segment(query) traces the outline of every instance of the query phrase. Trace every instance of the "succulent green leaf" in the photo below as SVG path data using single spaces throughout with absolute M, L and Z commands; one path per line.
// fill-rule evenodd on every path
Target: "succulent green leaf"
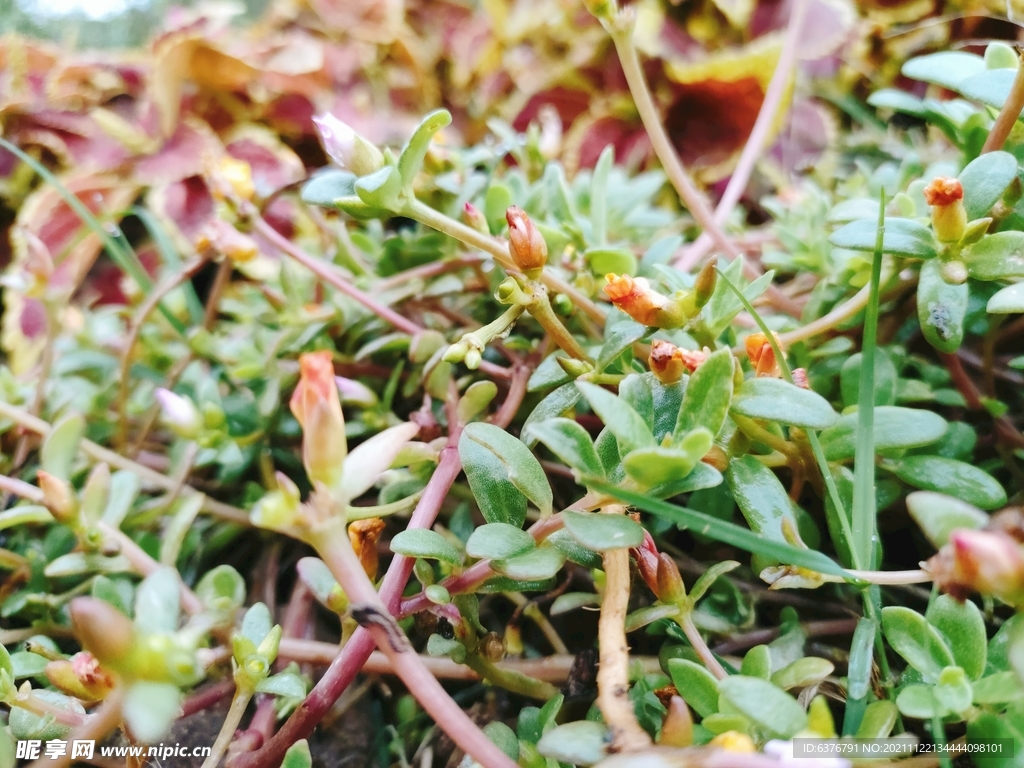
M 889 606 L 882 609 L 882 626 L 886 639 L 895 652 L 901 656 L 908 664 L 922 674 L 926 681 L 936 682 L 943 668 L 954 665 L 953 656 L 944 638 L 939 631 L 928 622 L 925 617 L 913 610 L 902 606 Z
M 875 451 L 880 453 L 918 447 L 935 443 L 945 434 L 948 424 L 941 416 L 931 411 L 894 406 L 876 406 L 873 433 Z M 823 431 L 820 436 L 822 447 L 829 462 L 853 458 L 856 444 L 857 412 L 842 415 L 835 425 Z
M 723 698 L 737 711 L 772 735 L 781 738 L 790 738 L 806 726 L 807 717 L 803 708 L 794 698 L 771 683 L 760 678 L 734 675 L 719 682 L 719 689 Z
M 945 282 L 941 273 L 942 266 L 937 259 L 921 265 L 917 294 L 918 316 L 922 331 L 926 339 L 935 349 L 945 353 L 955 352 L 962 342 L 969 297 L 968 283 L 952 284 Z
M 689 659 L 670 659 L 667 664 L 669 673 L 676 688 L 687 703 L 703 718 L 718 712 L 720 695 L 719 682 L 705 667 L 690 660 Z
M 122 711 L 125 722 L 131 730 L 133 737 L 144 743 L 154 743 L 162 740 L 180 714 L 180 704 L 182 695 L 177 686 L 167 683 L 140 681 L 133 684 L 127 691 Z
M 948 595 L 943 594 L 938 596 L 929 606 L 926 612 L 926 620 L 941 633 L 946 640 L 957 666 L 963 670 L 971 680 L 979 680 L 986 666 L 987 646 L 988 641 L 983 614 L 974 603 L 968 600 L 961 602 Z
M 536 505 L 544 516 L 552 512 L 552 492 L 545 473 L 539 462 L 524 443 L 495 425 L 479 422 L 468 425 L 464 430 L 459 443 L 461 457 L 464 444 L 477 446 L 496 457 L 510 483 L 522 494 Z M 488 522 L 514 522 L 508 515 L 499 512 L 499 518 L 495 520 L 488 518 Z M 463 457 L 463 463 L 469 476 L 469 463 Z
M 644 539 L 644 528 L 625 515 L 575 512 L 576 511 L 563 511 L 561 515 L 566 529 L 573 539 L 586 548 L 598 552 L 621 548 L 640 546 Z
M 43 443 L 40 455 L 40 464 L 42 469 L 60 479 L 67 481 L 70 477 L 72 464 L 85 432 L 85 419 L 78 413 L 67 415 L 56 422 L 53 426 Z
M 622 452 L 627 453 L 638 448 L 653 447 L 654 439 L 650 429 L 642 418 L 628 403 L 599 386 L 586 382 L 577 382 L 576 385 L 590 404 L 594 411 L 610 431 L 616 437 Z
M 280 768 L 311 768 L 312 764 L 312 760 L 308 743 L 305 738 L 293 744 L 286 752 Z
M 931 259 L 937 255 L 937 245 L 930 229 L 914 220 L 894 217 L 886 217 L 884 226 L 883 253 L 917 259 Z M 862 219 L 850 223 L 835 231 L 828 239 L 831 244 L 838 247 L 871 252 L 875 250 L 878 224 L 876 219 Z
M 399 178 L 402 185 L 411 185 L 422 167 L 425 156 L 434 137 L 439 131 L 451 123 L 453 117 L 446 109 L 440 109 L 427 114 L 414 131 L 401 153 L 398 163 Z
M 554 418 L 533 425 L 530 429 L 530 435 L 541 442 L 569 467 L 589 476 L 604 477 L 604 470 L 595 450 L 593 441 L 586 429 L 574 420 L 563 418 Z
M 535 547 L 534 539 L 530 534 L 515 526 L 504 523 L 489 523 L 475 529 L 466 543 L 466 553 L 474 558 L 507 559 L 526 553 Z
M 1017 159 L 1005 150 L 984 153 L 968 164 L 958 176 L 964 191 L 963 202 L 969 221 L 986 216 L 1018 174 Z
M 1003 288 L 991 297 L 987 305 L 987 312 L 994 314 L 1005 314 L 1024 313 L 1024 283 L 1017 283 Z
M 557 548 L 547 546 L 536 548 L 528 552 L 509 559 L 492 561 L 492 567 L 500 574 L 516 580 L 541 580 L 550 578 L 557 574 L 564 563 L 565 558 Z
M 829 661 L 819 657 L 807 656 L 790 663 L 772 674 L 770 682 L 784 690 L 789 690 L 795 688 L 802 688 L 819 683 L 834 672 L 834 665 Z
M 893 471 L 902 481 L 916 488 L 934 491 L 958 498 L 985 510 L 997 509 L 1005 504 L 1007 499 L 1006 491 L 998 481 L 979 467 L 963 462 L 939 456 L 915 456 L 906 457 L 894 465 Z
M 931 83 L 956 91 L 963 80 L 985 70 L 984 58 L 973 54 L 960 51 L 944 51 L 912 58 L 903 64 L 902 73 L 905 77 Z
M 155 570 L 142 581 L 136 592 L 135 617 L 137 629 L 145 633 L 171 633 L 177 630 L 180 614 L 180 596 L 181 584 L 178 574 L 174 568 L 164 566 Z
M 906 505 L 909 513 L 935 548 L 940 548 L 946 544 L 952 531 L 958 528 L 978 529 L 984 527 L 989 519 L 989 515 L 971 504 L 954 497 L 932 491 L 916 491 L 909 494 L 906 499 Z
M 392 539 L 390 546 L 394 553 L 412 557 L 417 557 L 440 560 L 455 565 L 462 565 L 462 556 L 458 549 L 446 538 L 437 532 L 425 529 L 408 529 L 395 535 Z
M 835 424 L 839 417 L 825 398 L 811 390 L 801 388 L 785 380 L 767 377 L 757 377 L 746 380 L 737 390 L 732 402 L 732 410 L 742 416 L 768 420 L 809 429 L 824 429 Z
M 711 354 L 694 372 L 687 384 L 673 434 L 676 441 L 680 440 L 692 430 L 698 427 L 706 427 L 713 435 L 717 435 L 725 421 L 733 395 L 733 356 L 727 348 Z

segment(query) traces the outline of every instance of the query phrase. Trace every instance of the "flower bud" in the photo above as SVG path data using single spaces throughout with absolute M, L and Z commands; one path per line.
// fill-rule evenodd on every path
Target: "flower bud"
M 1015 606 L 1024 606 L 1024 554 L 1020 545 L 1011 537 L 1000 531 L 982 531 L 967 529 L 956 529 L 950 533 L 949 541 L 926 565 L 940 588 L 961 599 L 970 591 L 993 596 Z
M 78 521 L 79 503 L 77 497 L 69 483 L 43 470 L 37 470 L 37 482 L 43 493 L 43 502 L 57 521 L 65 525 L 71 525 Z
M 548 252 L 546 242 L 538 229 L 523 210 L 515 206 L 510 206 L 506 212 L 506 218 L 509 228 L 509 252 L 516 266 L 530 276 L 540 272 L 547 263 Z
M 464 360 L 469 349 L 468 345 L 464 341 L 459 341 L 449 346 L 442 358 L 442 362 L 453 363 L 458 363 Z
M 965 283 L 969 277 L 967 266 L 960 260 L 942 261 L 939 269 L 939 273 L 942 280 L 949 285 L 961 285 Z
M 303 354 L 300 358 L 300 380 L 290 400 L 290 409 L 303 428 L 303 462 L 310 480 L 333 488 L 341 479 L 343 463 L 347 454 L 347 443 L 345 435 L 345 425 L 330 352 L 322 351 Z
M 82 646 L 94 656 L 99 663 L 116 669 L 129 655 L 135 646 L 136 636 L 134 625 L 125 615 L 105 601 L 91 597 L 76 597 L 69 603 L 69 611 L 73 629 Z
M 648 361 L 650 369 L 662 384 L 672 384 L 679 381 L 686 368 L 682 355 L 682 350 L 671 342 L 657 339 L 652 341 L 652 346 Z
M 693 740 L 693 720 L 688 707 L 683 699 L 677 695 L 672 695 L 666 707 L 666 711 L 659 740 L 660 745 L 680 748 L 690 746 Z
M 383 519 L 377 517 L 353 521 L 348 527 L 348 536 L 353 549 L 359 559 L 364 571 L 371 581 L 375 581 L 378 568 L 378 555 L 377 544 L 385 527 Z
M 645 529 L 643 543 L 632 550 L 637 562 L 638 570 L 648 587 L 655 595 L 659 594 L 658 580 L 659 554 L 653 539 Z
M 806 370 L 803 368 L 797 368 L 792 370 L 793 383 L 797 386 L 803 389 L 810 389 L 809 382 Z
M 154 394 L 160 406 L 163 423 L 179 436 L 189 440 L 195 439 L 200 433 L 204 424 L 203 417 L 190 399 L 176 394 L 164 388 L 158 388 Z
M 384 165 L 384 157 L 378 148 L 355 132 L 352 128 L 331 114 L 326 113 L 312 118 L 319 133 L 323 147 L 333 162 L 343 169 L 350 171 L 358 176 L 365 176 L 380 170 Z
M 680 305 L 650 288 L 648 281 L 643 278 L 633 278 L 627 275 L 618 276 L 610 272 L 606 277 L 607 283 L 604 290 L 611 300 L 613 305 L 643 325 L 662 328 L 676 328 L 681 326 L 687 319 Z
M 725 451 L 719 445 L 713 445 L 701 460 L 703 462 L 723 473 L 728 468 L 729 458 Z
M 490 235 L 489 227 L 485 216 L 479 209 L 470 202 L 465 202 L 463 212 L 463 221 L 470 227 L 480 233 L 486 235 Z
M 764 333 L 756 332 L 747 336 L 745 340 L 745 347 L 749 360 L 754 368 L 755 376 L 771 376 L 776 377 L 780 376 L 781 372 L 772 347 Z M 781 347 L 777 334 L 773 333 L 777 344 Z
M 657 596 L 662 602 L 671 603 L 677 603 L 687 596 L 680 573 L 676 564 L 670 556 L 661 552 L 658 557 L 657 582 Z
M 959 242 L 965 233 L 967 224 L 967 214 L 963 202 L 963 189 L 959 180 L 954 178 L 936 177 L 924 189 L 925 201 L 931 208 L 933 230 L 937 239 L 941 242 Z
M 694 287 L 694 296 L 696 307 L 701 308 L 708 302 L 714 292 L 717 281 L 717 259 L 711 259 L 705 264 L 696 277 Z
M 478 369 L 482 360 L 481 352 L 475 348 L 471 348 L 466 353 L 463 362 L 469 370 L 474 370 Z
M 492 631 L 484 635 L 479 642 L 478 649 L 480 653 L 484 658 L 493 663 L 499 662 L 505 657 L 506 651 L 505 643 L 497 633 Z
M 57 660 L 49 662 L 44 670 L 47 677 L 54 686 L 63 692 L 89 703 L 103 700 L 114 687 L 116 682 L 113 674 L 101 666 L 95 656 L 85 650 L 72 656 L 70 660 Z
M 592 372 L 594 369 L 593 365 L 587 361 L 569 357 L 556 356 L 556 361 L 563 371 L 575 378 Z

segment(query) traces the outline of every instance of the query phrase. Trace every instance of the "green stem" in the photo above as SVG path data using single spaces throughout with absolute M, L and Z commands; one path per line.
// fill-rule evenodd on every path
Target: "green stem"
M 469 653 L 464 661 L 465 665 L 477 673 L 482 679 L 511 692 L 540 701 L 547 701 L 558 694 L 558 689 L 550 683 L 535 679 L 515 670 L 501 668 L 484 658 L 478 653 Z
M 507 242 L 479 232 L 417 200 L 410 200 L 402 210 L 401 214 L 454 238 L 465 244 L 489 254 L 509 273 L 520 273 L 509 255 Z M 576 307 L 597 324 L 603 325 L 605 320 L 604 312 L 589 298 L 549 269 L 545 269 L 540 280 L 549 290 L 568 296 Z
M 202 764 L 201 768 L 216 768 L 227 749 L 254 693 L 249 686 L 238 685 L 224 721 L 209 755 Z
M 538 283 L 533 292 L 533 299 L 528 307 L 529 313 L 543 328 L 560 348 L 574 358 L 590 362 L 590 358 L 554 312 L 551 306 L 546 289 Z
M 719 680 L 727 678 L 728 674 L 704 640 L 692 619 L 692 607 L 680 605 L 681 611 L 675 619 L 698 655 L 710 672 Z

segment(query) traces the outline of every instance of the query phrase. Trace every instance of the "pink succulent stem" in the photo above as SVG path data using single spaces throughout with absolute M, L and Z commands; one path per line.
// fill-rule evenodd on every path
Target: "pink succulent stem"
M 333 704 L 351 683 L 368 659 L 375 646 L 374 639 L 366 629 L 358 628 L 342 651 L 331 664 L 324 675 L 281 729 L 261 748 L 255 752 L 240 754 L 231 759 L 231 768 L 268 768 L 279 765 L 286 751 L 294 742 L 307 737 Z M 442 450 L 439 463 L 411 517 L 408 529 L 432 527 L 449 490 L 461 471 L 461 463 L 457 449 L 460 427 L 453 424 L 448 445 Z M 395 556 L 384 578 L 380 591 L 380 598 L 392 613 L 398 610 L 402 592 L 412 572 L 413 560 L 403 556 Z

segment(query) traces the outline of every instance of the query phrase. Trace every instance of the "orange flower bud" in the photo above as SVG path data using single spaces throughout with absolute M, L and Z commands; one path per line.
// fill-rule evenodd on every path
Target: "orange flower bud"
M 963 189 L 959 180 L 954 178 L 936 177 L 924 189 L 925 201 L 931 208 L 933 231 L 940 242 L 958 242 L 964 235 L 967 223 L 967 216 L 963 201 Z
M 686 747 L 691 745 L 693 740 L 693 720 L 688 707 L 683 699 L 677 695 L 672 695 L 666 706 L 667 711 L 663 722 L 661 734 L 659 740 L 659 744 L 672 747 Z
M 345 436 L 345 425 L 330 352 L 322 351 L 304 354 L 300 358 L 300 380 L 290 400 L 290 409 L 303 428 L 303 462 L 310 480 L 332 487 L 341 479 L 343 461 L 347 454 L 347 442 Z
M 77 597 L 70 602 L 69 611 L 72 625 L 75 633 L 83 647 L 91 653 L 99 663 L 116 668 L 129 657 L 135 645 L 136 637 L 134 625 L 125 615 L 105 601 L 91 597 Z
M 349 540 L 365 572 L 371 581 L 375 580 L 378 568 L 378 555 L 377 544 L 385 527 L 385 523 L 381 518 L 377 517 L 353 521 L 348 527 Z
M 509 228 L 509 248 L 510 254 L 516 266 L 528 274 L 540 272 L 546 264 L 548 252 L 543 236 L 524 211 L 516 206 L 510 206 L 505 213 Z
M 953 595 L 962 598 L 969 592 L 975 592 L 996 597 L 1012 605 L 1024 607 L 1024 552 L 1019 544 L 1010 536 L 1000 531 L 980 531 L 968 529 L 957 529 L 951 532 L 948 543 L 926 565 L 939 587 Z
M 780 376 L 781 372 L 772 347 L 764 333 L 755 332 L 745 338 L 745 349 L 755 372 L 755 376 Z M 776 341 L 780 345 L 778 335 L 773 333 Z
M 659 599 L 668 603 L 675 603 L 686 596 L 684 585 L 678 568 L 673 559 L 665 553 L 660 553 L 658 557 L 657 582 L 657 589 L 656 593 Z
M 648 361 L 650 369 L 663 384 L 671 384 L 679 381 L 686 368 L 682 355 L 682 350 L 671 342 L 656 339 L 652 342 L 652 346 Z
M 610 272 L 606 277 L 607 283 L 604 290 L 611 300 L 613 305 L 643 325 L 664 328 L 675 328 L 681 326 L 686 319 L 681 307 L 664 296 L 650 288 L 648 281 L 643 278 L 633 278 L 627 275 L 618 276 Z
M 68 525 L 77 521 L 79 506 L 78 499 L 69 483 L 42 470 L 37 470 L 37 482 L 43 493 L 43 503 L 59 522 Z
M 52 684 L 63 692 L 87 702 L 96 702 L 104 699 L 114 687 L 116 682 L 113 674 L 101 666 L 96 658 L 90 652 L 84 651 L 76 654 L 69 660 L 53 660 L 45 667 L 45 674 Z
M 729 458 L 723 449 L 717 445 L 713 445 L 701 460 L 703 462 L 723 472 L 728 468 Z

